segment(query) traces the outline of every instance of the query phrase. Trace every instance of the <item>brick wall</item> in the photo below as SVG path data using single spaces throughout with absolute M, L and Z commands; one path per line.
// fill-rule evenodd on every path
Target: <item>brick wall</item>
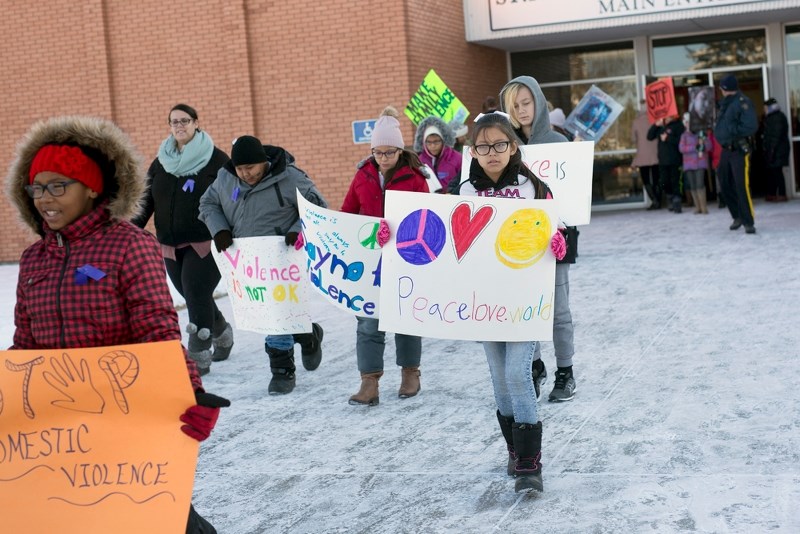
M 16 143 L 35 120 L 61 114 L 88 114 L 113 119 L 130 135 L 148 163 L 169 131 L 165 120 L 171 106 L 182 101 L 198 109 L 201 125 L 227 153 L 234 136 L 253 133 L 267 143 L 282 146 L 295 156 L 298 166 L 309 173 L 334 209 L 339 207 L 355 171 L 355 164 L 369 154 L 369 145 L 352 143 L 351 121 L 375 118 L 388 103 L 401 111 L 430 68 L 437 72 L 475 116 L 485 95 L 496 94 L 506 79 L 505 52 L 465 43 L 462 0 L 411 0 L 378 4 L 348 0 L 306 1 L 226 0 L 139 0 L 132 2 L 105 0 L 30 2 L 0 0 L 3 53 L 0 58 L 0 113 L 5 127 L 0 132 L 0 167 L 8 170 Z M 0 203 L 0 261 L 15 261 L 34 236 L 16 223 L 16 210 L 6 201 Z M 414 127 L 407 118 L 400 118 L 407 145 L 413 142 Z

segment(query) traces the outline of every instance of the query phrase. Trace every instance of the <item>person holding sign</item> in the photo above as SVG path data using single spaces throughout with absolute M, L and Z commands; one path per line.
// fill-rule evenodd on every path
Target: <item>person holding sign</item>
M 113 122 L 87 117 L 61 117 L 40 122 L 33 126 L 20 145 L 8 176 L 10 195 L 23 220 L 41 238 L 23 252 L 20 263 L 12 350 L 96 347 L 156 342 L 181 339 L 179 322 L 166 281 L 159 245 L 154 237 L 128 221 L 136 212 L 146 184 L 138 166 L 139 159 L 128 137 Z M 183 353 L 197 403 L 181 415 L 182 431 L 199 442 L 206 439 L 214 427 L 221 407 L 229 406 L 230 401 L 204 391 L 195 363 Z M 190 507 L 187 532 L 214 533 L 214 528 Z
M 454 180 L 458 181 L 461 174 L 462 158 L 461 153 L 455 151 L 452 147 L 455 141 L 455 136 L 450 126 L 437 116 L 429 116 L 422 120 L 417 127 L 414 143 L 414 149 L 419 155 L 421 162 L 429 166 L 433 171 L 441 185 L 441 192 L 448 192 L 450 183 Z
M 328 207 L 326 202 L 308 175 L 294 164 L 294 157 L 281 147 L 265 145 L 256 137 L 245 135 L 236 139 L 233 144 L 230 161 L 221 168 L 217 178 L 200 199 L 200 218 L 208 227 L 218 252 L 222 252 L 233 244 L 233 238 L 264 236 L 285 236 L 286 246 L 294 246 L 301 229 L 296 190 L 315 206 Z M 323 331 L 320 325 L 312 323 L 312 333 L 305 333 L 265 336 L 265 350 L 269 357 L 272 377 L 267 389 L 270 395 L 289 394 L 296 386 L 294 351 L 295 342 L 301 345 L 303 367 L 308 370 L 315 370 L 320 364 L 322 355 L 321 346 Z
M 576 392 L 576 381 L 573 374 L 574 330 L 569 302 L 569 266 L 576 261 L 579 230 L 575 227 L 567 227 L 564 231 L 569 247 L 568 255 L 557 260 L 554 301 L 553 342 L 557 367 L 554 386 L 548 398 L 550 402 L 570 401 Z M 501 107 L 508 113 L 516 135 L 525 144 L 568 142 L 566 138 L 551 128 L 546 99 L 537 81 L 531 76 L 520 76 L 510 81 L 500 92 Z M 541 395 L 541 386 L 545 384 L 547 376 L 546 368 L 541 358 L 541 345 L 537 343 L 533 366 L 533 374 L 536 388 L 537 398 Z
M 537 408 L 537 398 L 532 371 L 536 341 L 519 342 L 483 342 L 491 376 L 497 408 L 497 418 L 508 449 L 507 474 L 516 477 L 515 488 L 517 492 L 532 489 L 543 491 L 541 455 L 542 427 Z M 479 116 L 473 128 L 471 153 L 473 157 L 468 180 L 461 184 L 460 195 L 478 196 L 490 189 L 496 197 L 500 191 L 508 198 L 549 199 L 552 195 L 548 186 L 530 171 L 523 163 L 514 132 L 504 113 L 494 112 Z M 556 230 L 550 245 L 557 258 L 563 258 L 566 251 L 566 243 L 561 232 Z
M 656 120 L 650 128 L 647 135 L 648 140 L 658 139 L 658 151 L 659 173 L 660 179 L 664 185 L 667 196 L 670 202 L 669 210 L 678 213 L 682 212 L 681 176 L 680 169 L 683 159 L 682 155 L 679 149 L 680 138 L 685 129 L 683 122 L 676 116 Z
M 374 128 L 371 140 L 372 157 L 362 161 L 345 197 L 340 211 L 371 216 L 383 217 L 385 191 L 392 190 L 427 193 L 429 191 L 419 158 L 414 152 L 406 150 L 396 110 L 391 106 L 384 109 Z M 378 319 L 357 316 L 357 365 L 361 375 L 361 385 L 359 391 L 350 397 L 348 404 L 374 406 L 379 404 L 379 379 L 383 376 L 384 364 L 385 332 L 378 330 Z M 397 365 L 401 366 L 401 383 L 398 394 L 400 398 L 414 397 L 420 390 L 421 337 L 396 333 L 395 337 Z
M 207 228 L 198 218 L 200 198 L 217 175 L 218 171 L 229 159 L 227 154 L 215 146 L 210 136 L 199 128 L 197 110 L 185 104 L 177 104 L 169 111 L 168 122 L 171 133 L 161 144 L 158 153 L 147 173 L 148 180 L 143 212 L 132 221 L 142 229 L 154 215 L 156 234 L 161 246 L 168 275 L 174 286 L 186 301 L 189 318 L 187 330 L 190 334 L 188 345 L 189 356 L 196 362 L 201 375 L 208 373 L 212 361 L 222 361 L 228 358 L 233 345 L 233 330 L 216 305 L 213 293 L 220 279 L 220 273 L 210 252 L 211 238 Z

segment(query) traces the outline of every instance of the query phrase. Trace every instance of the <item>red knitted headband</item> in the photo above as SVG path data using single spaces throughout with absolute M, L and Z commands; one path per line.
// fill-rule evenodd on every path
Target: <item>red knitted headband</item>
M 40 148 L 32 162 L 29 173 L 30 183 L 32 183 L 36 175 L 42 172 L 54 172 L 78 181 L 99 194 L 103 192 L 103 177 L 100 168 L 96 162 L 84 154 L 78 146 L 48 144 Z

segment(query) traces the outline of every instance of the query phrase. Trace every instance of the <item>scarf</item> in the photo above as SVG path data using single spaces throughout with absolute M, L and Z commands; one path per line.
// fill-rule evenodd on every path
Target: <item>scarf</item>
M 179 151 L 174 137 L 171 135 L 161 143 L 158 153 L 158 159 L 165 171 L 177 177 L 195 175 L 207 165 L 213 155 L 214 143 L 210 136 L 203 131 L 197 130 L 193 138 L 184 146 L 183 151 Z
M 476 190 L 480 191 L 490 189 L 499 190 L 510 185 L 519 185 L 518 180 L 520 164 L 510 164 L 509 163 L 496 183 L 490 179 L 476 159 L 478 158 L 473 158 L 470 166 L 469 177 L 470 182 Z

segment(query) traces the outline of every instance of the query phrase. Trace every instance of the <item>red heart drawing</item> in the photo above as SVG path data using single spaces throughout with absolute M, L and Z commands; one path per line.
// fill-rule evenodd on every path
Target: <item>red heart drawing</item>
M 459 263 L 477 238 L 494 218 L 496 211 L 493 205 L 485 205 L 478 209 L 476 213 L 472 217 L 472 210 L 473 206 L 471 202 L 462 202 L 455 207 L 450 217 L 451 229 L 456 256 Z

